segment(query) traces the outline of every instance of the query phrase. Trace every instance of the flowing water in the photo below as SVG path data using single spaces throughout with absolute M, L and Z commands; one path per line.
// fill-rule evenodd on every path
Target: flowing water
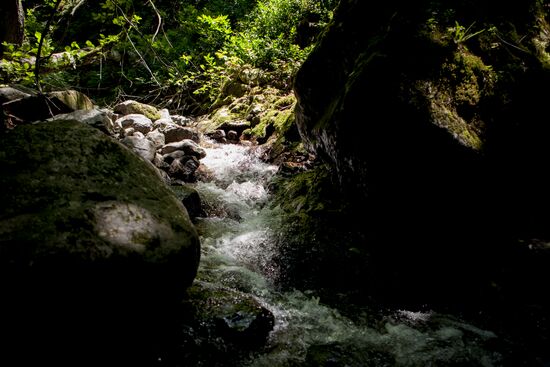
M 275 286 L 279 271 L 271 259 L 277 254 L 276 239 L 281 223 L 281 211 L 271 207 L 267 185 L 276 173 L 278 167 L 262 162 L 253 148 L 237 145 L 218 145 L 210 143 L 202 163 L 207 169 L 211 178 L 208 182 L 199 182 L 196 187 L 208 209 L 209 216 L 200 220 L 198 226 L 202 243 L 202 258 L 197 278 L 235 289 L 252 295 L 275 315 L 275 325 L 265 349 L 243 361 L 241 365 L 254 366 L 375 366 L 500 366 L 502 358 L 493 348 L 498 339 L 495 334 L 468 324 L 455 317 L 431 312 L 394 311 L 374 316 L 366 308 L 352 318 L 345 317 L 338 309 L 324 305 L 309 291 L 279 291 Z

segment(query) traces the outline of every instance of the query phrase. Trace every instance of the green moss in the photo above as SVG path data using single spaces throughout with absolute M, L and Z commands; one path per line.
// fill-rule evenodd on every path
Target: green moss
M 450 62 L 445 63 L 442 67 L 443 76 L 447 78 L 450 87 L 453 91 L 455 101 L 459 104 L 468 104 L 473 106 L 479 103 L 481 97 L 492 92 L 497 76 L 490 66 L 485 65 L 480 57 L 472 54 L 463 48 L 459 48 Z
M 483 146 L 483 136 L 485 125 L 479 114 L 484 99 L 494 95 L 497 78 L 497 74 L 492 67 L 485 64 L 481 58 L 473 54 L 463 47 L 458 47 L 452 55 L 443 64 L 440 71 L 434 80 L 418 82 L 416 86 L 426 103 L 430 117 L 433 123 L 449 131 L 462 144 L 475 150 L 481 150 Z
M 199 123 L 199 128 L 204 132 L 210 132 L 220 128 L 224 123 L 241 119 L 241 115 L 236 113 L 231 112 L 227 105 L 216 110 L 214 114 L 210 116 L 210 118 L 204 120 Z
M 275 101 L 273 105 L 277 108 L 281 108 L 290 107 L 296 103 L 296 99 L 294 95 L 295 94 L 290 94 L 286 96 L 284 96 Z
M 259 124 L 250 130 L 251 135 L 257 138 L 266 138 L 270 127 L 280 135 L 284 135 L 284 134 L 291 126 L 294 122 L 294 111 L 291 109 L 286 109 L 281 111 L 276 109 L 275 110 L 271 109 L 262 113 Z
M 23 242 L 35 246 L 46 254 L 54 248 L 92 258 L 102 251 L 107 244 L 95 232 L 93 214 L 98 203 L 107 202 L 132 203 L 148 211 L 154 218 L 161 218 L 179 235 L 182 242 L 198 243 L 194 228 L 185 212 L 167 186 L 160 181 L 153 168 L 146 164 L 133 153 L 96 130 L 76 121 L 60 121 L 20 127 L 9 133 L 0 136 L 0 149 L 5 158 L 0 165 L 0 199 L 3 204 L 0 210 L 0 217 L 5 218 L 0 224 L 0 232 L 7 243 Z M 152 250 L 143 256 L 155 257 L 159 255 Z M 175 249 L 166 248 L 162 251 L 171 251 Z
M 329 197 L 327 190 L 329 186 L 330 177 L 329 170 L 324 166 L 319 166 L 314 169 L 309 170 L 295 175 L 287 179 L 282 179 L 278 183 L 274 203 L 279 206 L 288 213 L 297 213 L 308 214 L 318 211 L 323 211 Z

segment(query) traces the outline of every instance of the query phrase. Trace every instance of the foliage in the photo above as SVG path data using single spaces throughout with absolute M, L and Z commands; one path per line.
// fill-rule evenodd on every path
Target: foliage
M 289 86 L 291 78 L 312 47 L 313 39 L 303 42 L 300 29 L 309 26 L 317 33 L 330 21 L 336 0 L 196 0 L 183 2 L 178 0 L 155 0 L 138 2 L 131 0 L 107 0 L 97 1 L 63 0 L 59 12 L 55 16 L 54 26 L 45 44 L 44 56 L 60 53 L 69 61 L 63 64 L 48 63 L 45 79 L 52 88 L 66 86 L 84 88 L 95 97 L 102 95 L 111 99 L 122 94 L 143 95 L 145 99 L 174 108 L 206 110 L 218 97 L 222 86 L 227 80 L 235 77 L 243 67 L 254 67 L 275 73 L 282 85 Z M 26 18 L 26 42 L 20 49 L 5 45 L 6 53 L 1 65 L 3 82 L 32 82 L 33 74 L 32 60 L 36 57 L 36 46 L 55 1 L 25 0 Z M 90 61 L 84 59 L 80 45 L 89 53 L 99 56 Z
M 480 30 L 472 33 L 472 29 L 476 22 L 471 23 L 467 28 L 461 25 L 455 20 L 455 26 L 450 28 L 449 27 L 449 31 L 452 35 L 453 41 L 457 44 L 461 44 L 474 37 L 486 31 L 485 29 Z

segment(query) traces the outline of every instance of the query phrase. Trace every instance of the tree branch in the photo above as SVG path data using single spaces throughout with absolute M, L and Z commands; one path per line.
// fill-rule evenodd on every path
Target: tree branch
M 149 2 L 156 14 L 158 18 L 158 24 L 154 34 L 152 37 L 151 43 L 153 43 L 155 39 L 158 34 L 162 24 L 162 18 L 160 14 L 152 1 L 152 0 L 147 1 Z

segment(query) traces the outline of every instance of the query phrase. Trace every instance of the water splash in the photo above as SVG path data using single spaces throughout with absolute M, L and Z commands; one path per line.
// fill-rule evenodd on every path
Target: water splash
M 429 312 L 416 312 L 404 310 L 381 316 L 375 326 L 359 317 L 352 320 L 340 314 L 338 310 L 320 303 L 318 298 L 300 291 L 280 292 L 273 285 L 280 273 L 271 260 L 277 253 L 275 237 L 281 225 L 281 211 L 268 207 L 269 197 L 266 187 L 278 168 L 262 162 L 254 150 L 240 145 L 217 145 L 210 143 L 202 163 L 211 175 L 210 181 L 197 183 L 196 187 L 210 212 L 210 216 L 199 221 L 198 228 L 201 235 L 203 253 L 198 278 L 251 294 L 273 313 L 276 321 L 266 349 L 243 364 L 256 367 L 291 366 L 325 364 L 355 366 L 440 366 L 461 365 L 489 367 L 500 365 L 501 356 L 486 346 L 497 337 L 491 332 L 479 329 L 450 316 Z

